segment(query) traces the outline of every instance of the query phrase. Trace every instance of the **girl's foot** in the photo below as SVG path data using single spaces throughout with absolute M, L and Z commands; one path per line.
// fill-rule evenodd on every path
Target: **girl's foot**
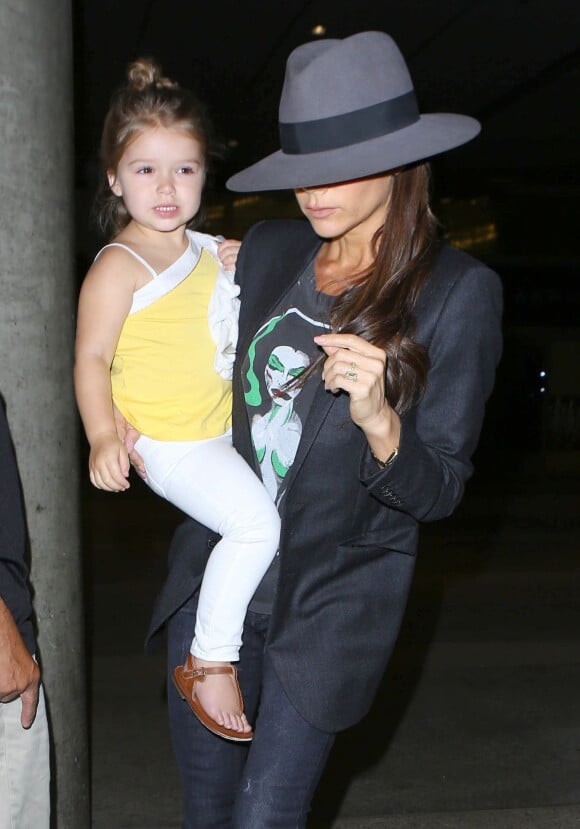
M 243 711 L 236 680 L 229 673 L 221 674 L 209 673 L 195 683 L 195 695 L 205 712 L 218 724 L 234 731 L 247 735 L 252 729 Z M 228 666 L 230 663 L 204 660 L 193 656 L 193 666 L 195 670 Z

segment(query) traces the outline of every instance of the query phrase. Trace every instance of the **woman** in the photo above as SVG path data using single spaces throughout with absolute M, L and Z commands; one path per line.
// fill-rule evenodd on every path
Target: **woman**
M 299 47 L 289 57 L 280 108 L 281 150 L 231 178 L 227 186 L 236 191 L 293 188 L 307 222 L 264 222 L 249 230 L 236 267 L 242 298 L 238 351 L 234 377 L 233 439 L 237 449 L 262 477 L 277 501 L 282 521 L 279 555 L 257 591 L 246 620 L 238 674 L 255 739 L 249 749 L 229 744 L 204 731 L 170 684 L 169 701 L 173 740 L 184 788 L 184 827 L 302 828 L 335 734 L 360 720 L 369 709 L 395 643 L 413 575 L 419 523 L 450 515 L 461 499 L 500 352 L 501 289 L 496 275 L 468 255 L 438 244 L 428 201 L 428 167 L 421 160 L 468 141 L 480 130 L 475 120 L 454 114 L 419 116 L 407 67 L 395 43 L 384 33 L 366 32 L 341 40 L 316 41 Z M 216 537 L 189 521 L 178 529 L 171 549 L 169 575 L 154 612 L 150 636 L 168 623 L 170 672 L 185 661 L 193 634 L 196 598 L 191 589 L 191 571 L 200 576 Z M 193 692 L 193 679 L 179 666 L 176 674 Z

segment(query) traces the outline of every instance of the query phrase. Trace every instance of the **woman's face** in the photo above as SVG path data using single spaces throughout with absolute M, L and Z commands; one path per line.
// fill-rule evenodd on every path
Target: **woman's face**
M 392 186 L 392 172 L 380 175 L 335 184 L 296 189 L 295 193 L 299 206 L 317 234 L 326 239 L 337 239 L 346 237 L 359 238 L 369 241 L 377 229 L 382 226 L 385 220 Z

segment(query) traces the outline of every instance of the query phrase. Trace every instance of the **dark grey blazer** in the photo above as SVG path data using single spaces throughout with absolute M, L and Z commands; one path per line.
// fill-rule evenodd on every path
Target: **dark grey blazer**
M 36 645 L 32 619 L 32 609 L 28 579 L 26 527 L 18 469 L 3 400 L 0 395 L 0 595 L 9 609 L 30 653 L 35 654 Z
M 444 247 L 416 306 L 416 338 L 428 348 L 430 363 L 427 389 L 422 401 L 403 418 L 399 456 L 390 468 L 382 471 L 371 457 L 363 433 L 350 421 L 348 395 L 330 395 L 321 384 L 306 421 L 294 464 L 288 474 L 280 548 L 280 575 L 267 646 L 280 679 L 294 705 L 307 720 L 323 730 L 336 731 L 354 724 L 367 712 L 393 649 L 409 593 L 417 547 L 418 523 L 448 516 L 458 504 L 472 469 L 470 458 L 476 446 L 501 349 L 501 287 L 498 277 L 480 262 L 450 247 Z M 259 223 L 249 231 L 239 254 L 237 273 L 243 291 L 238 354 L 243 357 L 257 328 L 315 255 L 321 243 L 305 221 L 280 221 Z M 170 553 L 170 573 L 154 610 L 150 636 L 192 595 L 201 573 L 214 539 L 205 530 L 189 520 L 177 530 Z M 257 470 L 238 361 L 234 375 L 233 441 L 240 454 Z

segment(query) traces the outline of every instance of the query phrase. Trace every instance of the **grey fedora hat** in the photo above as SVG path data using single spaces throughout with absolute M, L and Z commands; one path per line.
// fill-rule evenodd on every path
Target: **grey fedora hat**
M 279 111 L 279 122 L 281 149 L 233 176 L 226 183 L 230 190 L 241 192 L 286 189 L 328 184 L 372 175 L 421 160 L 458 146 L 474 138 L 480 130 L 479 122 L 467 116 L 445 113 L 420 115 L 412 81 L 403 56 L 391 36 L 381 32 L 372 31 L 359 33 L 341 40 L 331 39 L 310 42 L 296 48 L 288 58 Z

